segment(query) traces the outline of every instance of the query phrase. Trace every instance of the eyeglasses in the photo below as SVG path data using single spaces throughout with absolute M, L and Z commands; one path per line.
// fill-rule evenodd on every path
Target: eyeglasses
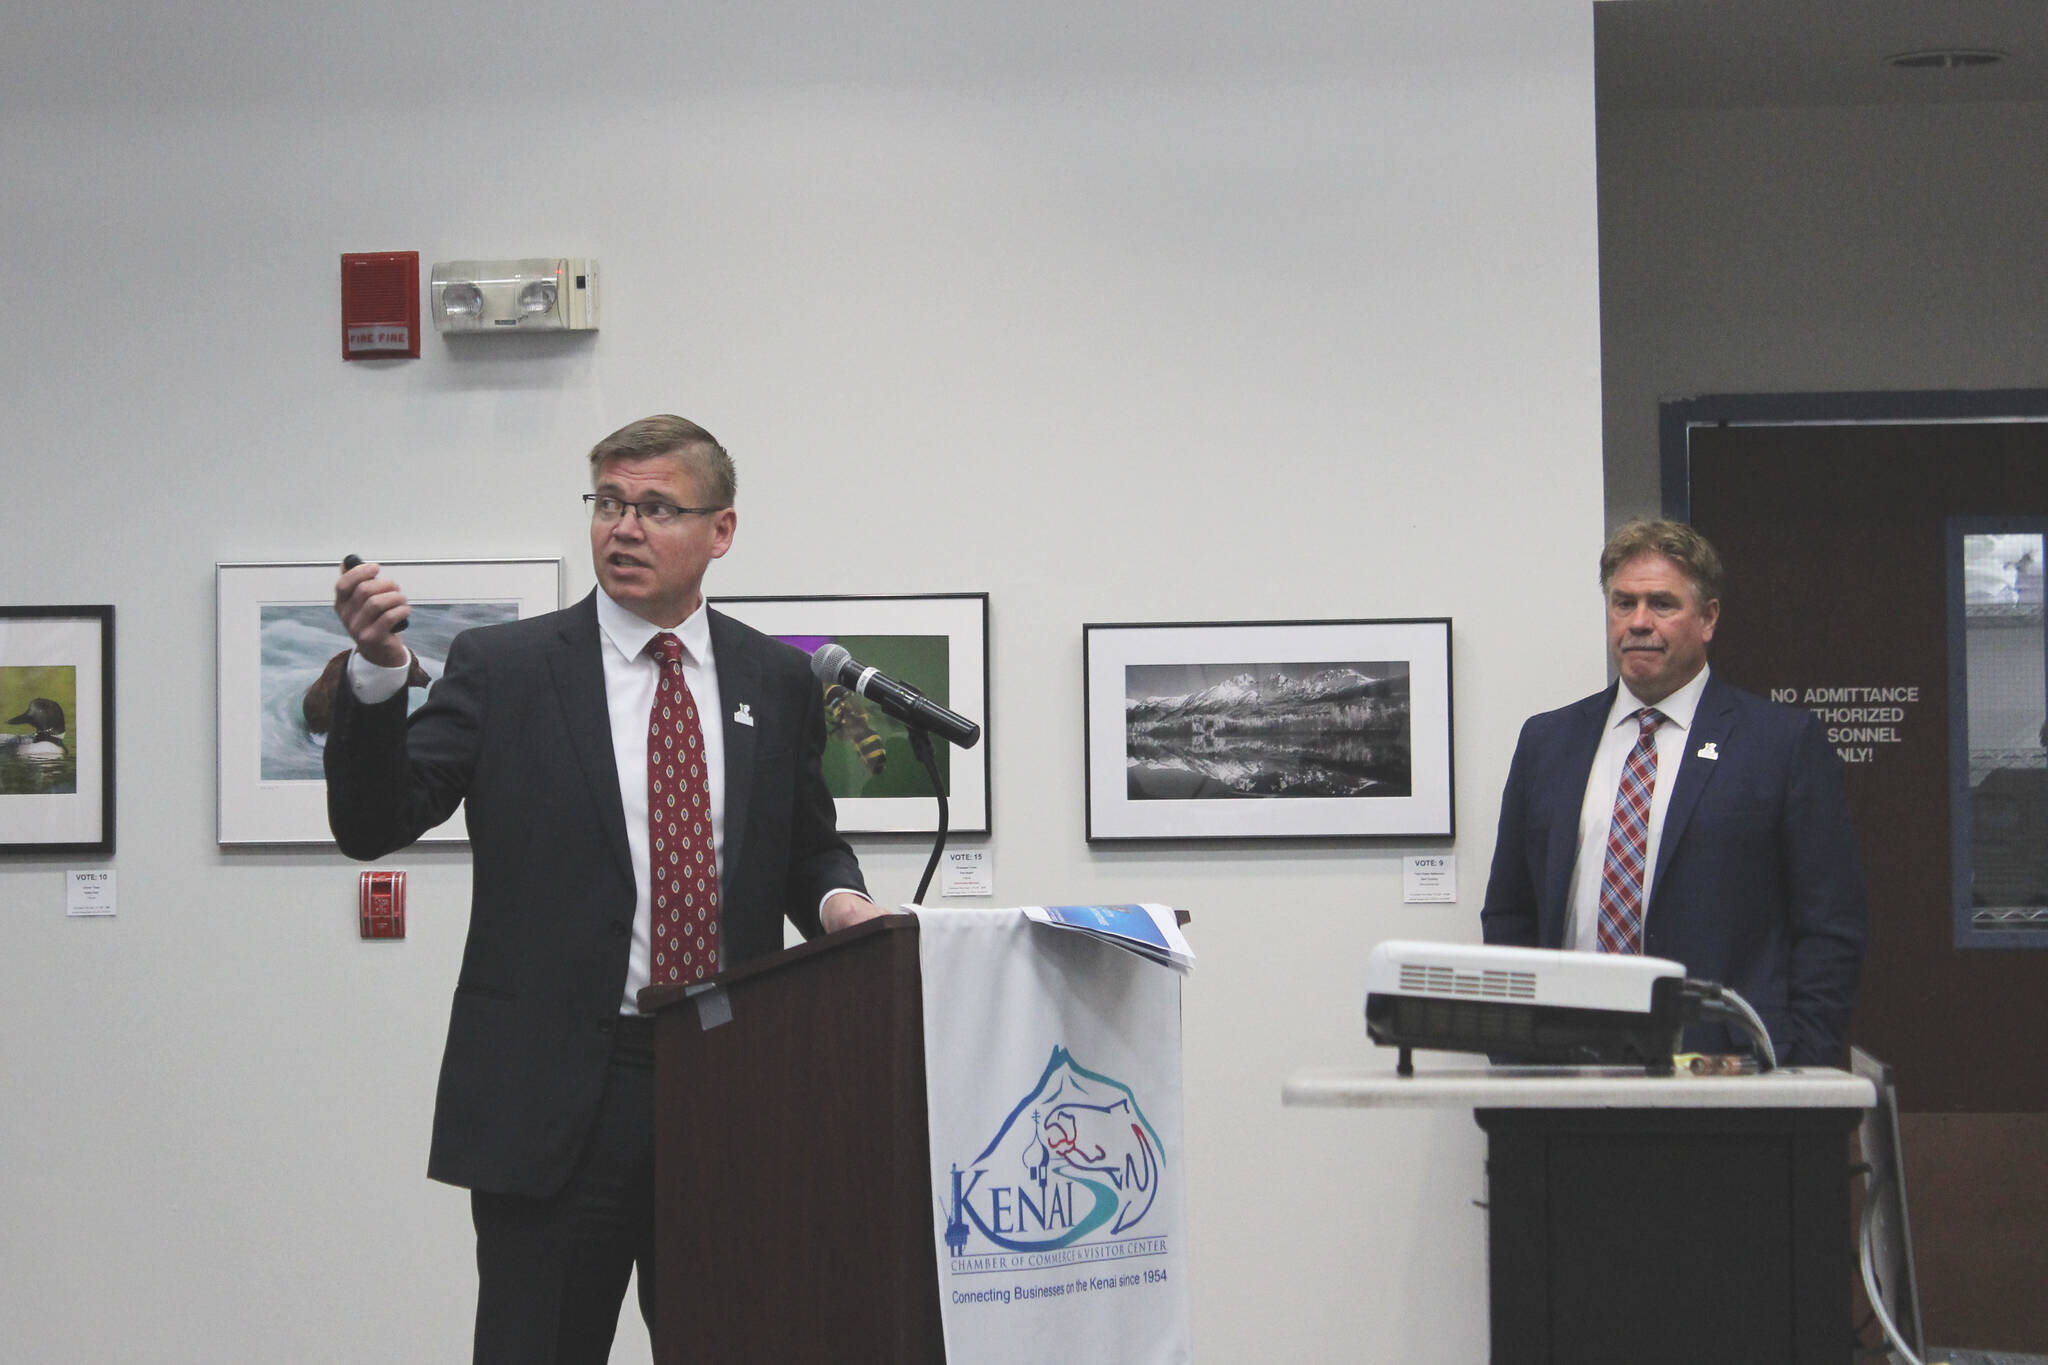
M 628 509 L 632 509 L 644 524 L 660 527 L 672 526 L 689 515 L 709 515 L 726 509 L 719 507 L 688 507 L 658 500 L 628 501 L 607 495 L 585 494 L 582 499 L 590 508 L 594 519 L 601 523 L 612 523 L 620 520 Z

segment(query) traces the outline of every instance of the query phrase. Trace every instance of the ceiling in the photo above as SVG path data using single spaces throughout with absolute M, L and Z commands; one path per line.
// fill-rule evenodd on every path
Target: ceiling
M 1629 109 L 2048 101 L 2048 0 L 1601 0 L 1594 6 L 1597 100 L 1602 109 Z M 1950 49 L 1991 50 L 2006 60 L 1991 66 L 1900 71 L 1884 60 L 1900 53 Z
M 573 96 L 581 89 L 855 82 L 973 84 L 1084 82 L 1098 77 L 1227 81 L 1258 73 L 1396 80 L 1428 75 L 1438 63 L 1503 64 L 1555 40 L 1560 5 L 1592 7 L 1599 105 L 1609 109 L 2048 101 L 2048 0 L 1459 0 L 1427 6 L 1396 0 L 1119 0 L 890 0 L 711 0 L 681 7 L 650 0 L 581 0 L 576 28 L 579 79 L 555 86 L 552 60 L 500 0 L 350 0 L 349 5 L 277 5 L 248 0 L 187 0 L 173 7 L 136 0 L 17 6 L 0 47 L 0 82 L 11 107 L 349 98 L 378 109 L 437 95 Z M 2008 60 L 1986 69 L 1897 71 L 1882 62 L 1897 52 L 1958 47 L 1999 50 Z M 678 41 L 695 57 L 683 72 L 672 65 Z

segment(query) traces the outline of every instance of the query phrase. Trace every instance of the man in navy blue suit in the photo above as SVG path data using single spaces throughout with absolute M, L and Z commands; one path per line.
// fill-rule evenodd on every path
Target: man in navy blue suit
M 1733 988 L 1759 1012 L 1782 1064 L 1835 1064 L 1842 1055 L 1865 945 L 1867 912 L 1859 854 L 1844 795 L 1841 765 L 1815 716 L 1733 688 L 1712 673 L 1706 655 L 1720 615 L 1721 566 L 1714 548 L 1689 525 L 1638 521 L 1620 529 L 1604 548 L 1600 566 L 1616 685 L 1572 705 L 1531 718 L 1522 730 L 1505 788 L 1481 924 L 1487 943 L 1641 953 L 1682 962 L 1690 976 Z M 1683 1045 L 1690 1050 L 1732 1052 L 1735 1042 L 1723 1024 L 1689 1029 Z

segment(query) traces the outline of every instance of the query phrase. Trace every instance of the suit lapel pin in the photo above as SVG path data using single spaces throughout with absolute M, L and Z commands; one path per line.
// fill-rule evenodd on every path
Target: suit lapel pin
M 732 717 L 736 723 L 752 727 L 755 723 L 751 713 L 749 703 L 740 702 Z
M 1719 757 L 1717 743 L 1713 741 L 1703 743 L 1697 753 L 1697 757 L 1707 760 L 1718 760 Z

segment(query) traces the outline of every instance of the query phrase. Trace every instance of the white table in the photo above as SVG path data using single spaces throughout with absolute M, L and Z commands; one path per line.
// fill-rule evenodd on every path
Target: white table
M 1877 1097 L 1870 1082 L 1845 1071 L 1805 1067 L 1741 1076 L 1647 1075 L 1640 1069 L 1488 1066 L 1475 1057 L 1422 1054 L 1410 1076 L 1363 1066 L 1300 1069 L 1285 1081 L 1282 1103 L 1298 1108 L 1470 1108 L 1488 1136 L 1489 1281 L 1492 1365 L 1642 1365 L 1694 1361 L 1756 1365 L 1851 1365 L 1852 1353 L 1848 1132 Z
M 1833 1068 L 1783 1068 L 1769 1073 L 1733 1076 L 1646 1075 L 1641 1068 L 1497 1067 L 1453 1054 L 1448 1061 L 1418 1061 L 1413 1077 L 1361 1066 L 1309 1068 L 1294 1072 L 1283 1086 L 1283 1103 L 1288 1106 L 1349 1108 L 1468 1107 L 1475 1109 L 1698 1108 L 1870 1108 L 1877 1102 L 1873 1085 L 1864 1078 Z

